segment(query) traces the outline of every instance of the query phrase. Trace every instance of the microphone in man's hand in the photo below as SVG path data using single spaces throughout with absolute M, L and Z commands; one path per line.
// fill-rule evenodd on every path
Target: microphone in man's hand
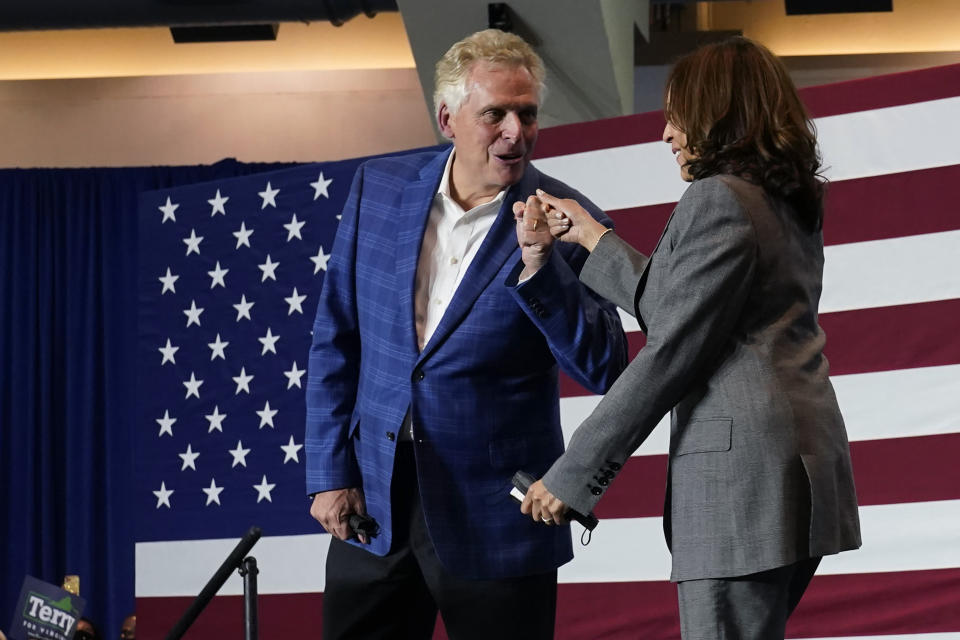
M 537 480 L 530 474 L 522 470 L 516 472 L 512 479 L 513 487 L 510 493 L 511 497 L 521 503 L 530 487 Z M 598 524 L 598 519 L 591 513 L 584 515 L 572 509 L 568 508 L 564 517 L 575 521 L 582 525 L 586 530 L 592 532 Z
M 358 536 L 362 535 L 369 539 L 377 537 L 379 533 L 380 529 L 379 525 L 374 518 L 366 514 L 351 514 L 348 519 L 348 525 L 354 534 Z

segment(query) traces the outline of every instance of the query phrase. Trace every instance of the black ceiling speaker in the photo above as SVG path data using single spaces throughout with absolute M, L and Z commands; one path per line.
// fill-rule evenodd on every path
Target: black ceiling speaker
M 200 43 L 223 42 L 252 41 L 269 41 L 276 40 L 279 24 L 250 24 L 248 25 L 192 26 L 170 27 L 170 31 L 175 43 Z
M 277 23 L 327 21 L 335 25 L 340 25 L 361 13 L 372 16 L 381 11 L 399 11 L 395 0 L 81 0 L 0 0 L 0 31 L 97 28 L 102 27 L 144 27 L 153 26 L 184 27 L 246 25 L 269 25 L 266 29 L 254 30 L 242 29 L 237 32 L 197 36 L 205 38 L 232 39 L 270 38 L 269 26 Z M 191 38 L 195 35 L 187 33 L 185 37 Z
M 893 12 L 893 0 L 785 0 L 786 15 L 803 15 L 837 13 L 886 12 Z
M 488 24 L 489 28 L 494 28 L 506 32 L 513 32 L 513 22 L 511 12 L 507 3 L 488 3 Z

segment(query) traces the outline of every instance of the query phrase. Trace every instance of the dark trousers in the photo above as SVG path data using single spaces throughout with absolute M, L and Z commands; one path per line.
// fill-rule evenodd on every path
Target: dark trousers
M 547 640 L 553 638 L 557 594 L 556 571 L 538 575 L 495 580 L 473 580 L 457 577 L 440 564 L 427 530 L 420 503 L 412 444 L 399 443 L 393 483 L 393 545 L 389 554 L 381 557 L 336 539 L 332 539 L 327 559 L 325 589 L 323 599 L 323 640 L 385 639 L 415 640 L 431 638 L 439 609 L 450 640 L 499 639 Z
M 787 620 L 801 599 L 821 560 L 816 557 L 767 571 L 734 578 L 693 580 L 678 583 L 682 640 L 783 640 Z

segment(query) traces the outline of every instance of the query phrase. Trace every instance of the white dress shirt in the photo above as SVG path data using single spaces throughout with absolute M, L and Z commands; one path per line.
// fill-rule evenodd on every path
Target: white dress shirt
M 415 320 L 419 349 L 423 350 L 436 329 L 452 298 L 498 214 L 506 193 L 506 189 L 499 192 L 492 200 L 466 211 L 451 197 L 450 178 L 455 152 L 451 152 L 446 164 L 442 178 L 430 209 L 429 220 L 424 234 L 417 268 L 415 290 Z
M 431 207 L 420 251 L 415 282 L 415 321 L 419 351 L 423 350 L 439 324 L 456 290 L 495 220 L 506 193 L 506 188 L 488 202 L 466 211 L 451 197 L 450 178 L 455 151 L 451 151 Z M 413 440 L 413 425 L 409 410 L 399 433 L 399 441 Z

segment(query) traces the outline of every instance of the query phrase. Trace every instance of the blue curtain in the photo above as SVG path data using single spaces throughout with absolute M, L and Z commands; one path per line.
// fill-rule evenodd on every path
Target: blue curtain
M 285 168 L 291 164 L 249 164 L 226 160 L 209 166 L 127 168 L 0 170 L 0 553 L 0 630 L 8 627 L 25 573 L 58 585 L 66 574 L 79 574 L 81 594 L 87 601 L 86 615 L 97 624 L 105 638 L 118 638 L 120 622 L 134 607 L 134 537 L 132 496 L 136 374 L 137 300 L 137 201 L 139 192 Z

